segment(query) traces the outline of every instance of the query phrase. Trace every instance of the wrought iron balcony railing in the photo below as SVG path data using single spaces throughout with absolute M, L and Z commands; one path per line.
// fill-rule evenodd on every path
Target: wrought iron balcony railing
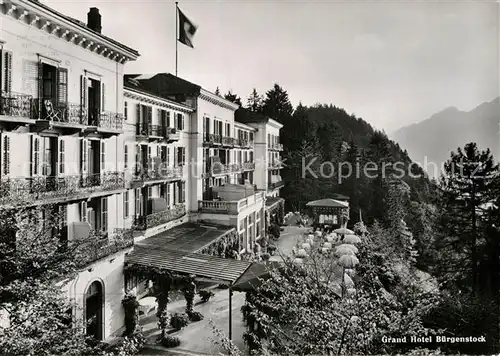
M 255 170 L 255 163 L 253 162 L 244 162 L 246 163 L 242 163 L 242 169 L 245 171 L 251 170 Z
M 34 118 L 34 107 L 33 96 L 14 92 L 6 92 L 2 91 L 0 95 L 0 115 L 4 116 L 15 117 L 20 117 L 30 119 Z
M 78 240 L 72 243 L 78 244 L 75 246 L 76 254 L 75 258 L 77 266 L 81 268 L 124 249 L 134 246 L 133 230 L 127 229 L 115 229 L 113 233 L 109 234 L 103 234 L 102 232 L 92 231 L 89 237 L 82 241 Z
M 226 136 L 223 136 L 222 139 L 222 144 L 225 146 L 233 146 L 234 144 L 234 140 L 235 142 L 234 138 Z
M 211 134 L 206 134 L 204 137 L 204 143 L 213 144 L 222 144 L 222 137 L 221 135 Z
M 154 213 L 146 215 L 137 216 L 134 223 L 136 230 L 144 230 L 164 224 L 177 219 L 185 215 L 186 213 L 186 209 L 185 204 L 178 204 L 173 207 L 164 211 Z
M 250 148 L 254 147 L 254 141 L 248 139 L 242 138 L 237 138 L 239 139 L 235 139 L 235 145 L 246 148 Z
M 136 135 L 140 136 L 144 136 L 167 139 L 172 141 L 180 138 L 179 132 L 174 128 L 158 125 L 151 125 L 144 123 L 136 123 Z
M 122 131 L 123 127 L 124 116 L 121 114 L 109 111 L 105 111 L 98 114 L 97 127 L 105 130 Z
M 15 178 L 8 178 L 0 180 L 0 204 L 11 204 L 15 205 L 28 203 L 40 200 L 64 198 L 71 198 L 85 196 L 91 193 L 121 189 L 125 187 L 124 172 L 107 172 L 102 174 L 94 174 L 63 176 L 57 177 L 47 176 Z
M 208 176 L 218 175 L 223 174 L 227 174 L 231 173 L 236 172 L 239 170 L 239 165 L 235 164 L 224 164 L 219 162 L 215 162 L 210 165 L 207 165 L 205 175 Z
M 145 165 L 150 169 L 142 170 L 137 164 L 136 166 L 137 168 L 134 175 L 132 179 L 135 181 L 146 181 L 165 180 L 169 180 L 182 179 L 183 175 L 183 166 L 172 167 L 168 167 L 166 162 L 162 162 L 155 167 L 154 162 L 150 161 Z

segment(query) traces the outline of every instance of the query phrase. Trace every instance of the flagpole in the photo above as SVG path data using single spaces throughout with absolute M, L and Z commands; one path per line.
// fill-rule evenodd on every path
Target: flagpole
M 176 35 L 175 44 L 176 42 L 175 51 L 176 55 L 175 68 L 175 74 L 177 77 L 178 71 L 178 2 L 175 2 L 176 8 L 175 14 L 176 18 Z

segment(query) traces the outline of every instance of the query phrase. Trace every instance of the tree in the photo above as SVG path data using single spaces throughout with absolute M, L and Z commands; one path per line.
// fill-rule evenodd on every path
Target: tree
M 265 97 L 262 110 L 263 114 L 279 122 L 284 125 L 289 122 L 292 116 L 293 112 L 293 107 L 288 98 L 288 94 L 282 87 L 277 84 L 275 84 L 273 88 L 266 92 L 266 99 Z
M 384 287 L 380 281 L 384 279 L 381 266 L 390 266 L 390 261 L 385 260 L 386 256 L 379 253 L 379 260 L 373 255 L 380 249 L 367 239 L 359 246 L 360 265 L 365 264 L 365 258 L 370 258 L 364 267 L 356 270 L 354 285 L 345 298 L 340 298 L 340 287 L 342 271 L 337 264 L 336 258 L 319 254 L 313 250 L 301 266 L 285 258 L 282 268 L 270 270 L 271 277 L 260 286 L 256 291 L 247 293 L 246 304 L 241 308 L 247 329 L 244 339 L 253 352 L 260 354 L 267 352 L 271 354 L 370 354 L 393 353 L 407 350 L 409 345 L 391 345 L 382 343 L 382 336 L 399 337 L 406 335 L 420 335 L 434 331 L 424 328 L 421 317 L 436 303 L 435 296 L 423 293 L 419 286 L 410 282 L 402 287 L 406 293 L 391 294 L 391 290 Z
M 215 91 L 215 95 L 220 96 L 220 91 L 218 85 Z
M 62 237 L 61 218 L 57 206 L 47 206 L 40 208 L 14 210 L 0 210 L 0 308 L 8 311 L 9 325 L 0 337 L 0 354 L 17 355 L 57 354 L 80 355 L 88 352 L 98 354 L 99 349 L 94 349 L 87 345 L 83 325 L 78 321 L 72 320 L 71 311 L 74 307 L 56 284 L 57 281 L 70 276 L 76 271 L 77 251 L 83 248 L 79 241 L 69 245 Z
M 247 100 L 247 107 L 250 111 L 255 112 L 259 112 L 262 110 L 263 102 L 263 97 L 257 93 L 256 89 L 254 87 L 253 90 Z
M 230 89 L 227 94 L 224 95 L 224 97 L 225 99 L 230 101 L 238 105 L 242 106 L 241 99 L 237 94 L 233 94 Z
M 476 292 L 478 287 L 478 266 L 480 249 L 485 248 L 483 244 L 478 245 L 479 239 L 479 226 L 484 223 L 484 206 L 492 200 L 494 191 L 495 174 L 498 170 L 498 166 L 494 161 L 491 153 L 488 149 L 484 151 L 479 151 L 475 143 L 469 143 L 464 146 L 464 149 L 458 148 L 457 152 L 452 152 L 450 159 L 444 164 L 444 174 L 440 181 L 440 187 L 442 192 L 440 209 L 442 213 L 440 219 L 442 229 L 442 235 L 436 246 L 446 252 L 446 258 L 441 261 L 447 263 L 442 267 L 446 269 L 457 265 L 469 268 L 470 283 L 463 279 L 464 274 L 453 271 L 452 275 L 444 273 L 447 280 L 460 278 L 464 284 L 470 286 L 472 292 Z

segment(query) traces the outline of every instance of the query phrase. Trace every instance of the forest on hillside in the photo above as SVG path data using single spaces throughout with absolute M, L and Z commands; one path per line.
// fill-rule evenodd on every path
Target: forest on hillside
M 284 124 L 279 137 L 284 146 L 282 178 L 286 184 L 280 194 L 286 201 L 286 210 L 306 212 L 305 204 L 309 201 L 341 194 L 350 197 L 350 218 L 348 227 L 359 230 L 360 223 L 369 237 L 360 249 L 360 265 L 356 282 L 369 300 L 382 290 L 396 301 L 391 312 L 381 313 L 365 305 L 378 318 L 387 319 L 385 323 L 375 323 L 380 328 L 376 334 L 360 326 L 360 333 L 370 340 L 362 345 L 351 339 L 347 353 L 408 353 L 411 348 L 382 346 L 374 335 L 397 335 L 406 332 L 440 334 L 450 336 L 486 336 L 487 343 L 428 345 L 427 355 L 440 352 L 475 354 L 495 353 L 499 352 L 500 250 L 500 179 L 499 168 L 489 149 L 481 151 L 474 142 L 465 142 L 450 154 L 442 177 L 438 180 L 428 178 L 420 167 L 412 162 L 405 149 L 389 139 L 385 133 L 372 127 L 369 123 L 339 107 L 328 104 L 292 107 L 285 89 L 276 84 L 261 96 L 254 89 L 247 100 L 245 109 L 263 114 Z M 304 279 L 300 285 L 290 275 L 297 276 L 293 263 L 287 271 L 276 276 L 260 290 L 260 295 L 247 295 L 246 316 L 252 320 L 247 335 L 248 344 L 262 352 L 311 354 L 329 352 L 346 344 L 345 329 L 336 325 L 325 326 L 324 312 L 339 313 L 319 301 L 329 291 L 317 289 L 317 271 L 308 271 L 306 267 L 299 273 Z M 306 315 L 319 323 L 296 332 L 299 339 L 305 336 L 304 345 L 296 348 L 280 335 L 283 330 L 305 322 L 299 315 Z M 432 293 L 423 291 L 423 282 L 416 282 L 424 272 L 436 286 Z M 370 174 L 353 174 L 348 168 L 358 166 L 373 165 Z M 293 309 L 286 318 L 279 316 L 277 300 Z M 241 98 L 229 91 L 224 97 L 241 105 Z M 321 325 L 327 329 L 314 341 L 313 332 Z M 309 295 L 311 304 L 303 305 L 292 298 L 304 298 Z M 394 313 L 399 313 L 403 319 L 389 321 Z M 398 323 L 403 330 L 397 330 L 389 323 Z M 358 297 L 358 303 L 370 303 L 363 297 Z M 380 295 L 370 302 L 377 304 Z M 339 333 L 344 336 L 337 340 Z

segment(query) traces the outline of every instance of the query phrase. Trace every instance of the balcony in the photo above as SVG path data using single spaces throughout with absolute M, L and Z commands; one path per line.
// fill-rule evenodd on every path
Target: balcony
M 226 136 L 223 136 L 222 139 L 222 145 L 226 147 L 233 147 L 234 145 L 234 138 Z
M 177 205 L 167 210 L 154 213 L 143 216 L 137 216 L 134 223 L 135 229 L 140 230 L 144 230 L 168 223 L 169 222 L 180 218 L 186 214 L 186 209 L 185 204 L 177 204 Z
M 279 151 L 283 151 L 283 144 L 277 143 L 270 143 L 269 146 L 269 150 Z
M 207 145 L 221 145 L 222 143 L 222 137 L 221 135 L 209 134 L 205 134 L 204 137 L 204 144 Z
M 14 178 L 7 178 L 0 181 L 0 204 L 10 205 L 27 204 L 34 203 L 38 201 L 65 200 L 78 199 L 86 197 L 92 194 L 104 193 L 110 191 L 125 189 L 124 172 L 107 172 L 102 174 L 97 174 L 77 175 L 54 177 L 47 176 Z
M 33 110 L 34 108 L 34 104 L 33 97 L 30 95 L 12 92 L 7 93 L 2 91 L 0 95 L 0 116 L 5 116 L 0 119 L 9 122 L 29 122 L 34 119 L 34 114 Z
M 255 163 L 253 162 L 244 162 L 246 163 L 242 163 L 242 170 L 244 171 L 248 171 L 255 170 Z
M 253 148 L 254 146 L 254 141 L 252 141 L 248 139 L 242 138 L 237 138 L 239 139 L 234 139 L 234 145 L 238 146 L 242 148 Z
M 132 179 L 133 182 L 141 182 L 145 183 L 150 182 L 155 182 L 170 181 L 179 180 L 183 178 L 183 166 L 172 167 L 168 167 L 166 162 L 163 162 L 158 165 L 154 169 L 152 168 L 147 171 L 142 171 L 139 167 L 139 165 L 135 165 L 138 167 Z M 154 161 L 151 161 L 145 166 L 149 167 L 153 167 Z
M 199 205 L 198 209 L 200 213 L 209 213 L 222 214 L 237 215 L 245 208 L 256 203 L 262 202 L 264 196 L 264 192 L 258 192 L 242 199 L 233 201 L 217 200 L 211 200 L 213 201 L 206 200 L 198 201 Z
M 78 245 L 75 246 L 76 252 L 75 260 L 78 267 L 82 268 L 89 265 L 94 262 L 120 251 L 132 247 L 134 244 L 133 231 L 126 229 L 116 229 L 112 234 L 108 235 L 103 234 L 100 232 L 92 231 L 89 237 L 82 241 L 77 241 Z
M 276 181 L 278 182 L 269 183 L 268 185 L 268 189 L 272 190 L 280 188 L 284 186 L 284 182 L 282 181 Z
M 237 163 L 231 164 L 224 164 L 220 162 L 215 162 L 206 167 L 206 171 L 204 175 L 206 177 L 213 177 L 213 176 L 229 174 L 234 173 L 238 173 L 244 171 L 244 169 L 242 165 Z
M 174 128 L 167 127 L 159 125 L 150 125 L 142 123 L 138 123 L 136 126 L 136 135 L 141 137 L 145 137 L 151 140 L 158 140 L 156 141 L 164 140 L 170 142 L 177 141 L 180 139 L 180 135 L 178 131 Z

